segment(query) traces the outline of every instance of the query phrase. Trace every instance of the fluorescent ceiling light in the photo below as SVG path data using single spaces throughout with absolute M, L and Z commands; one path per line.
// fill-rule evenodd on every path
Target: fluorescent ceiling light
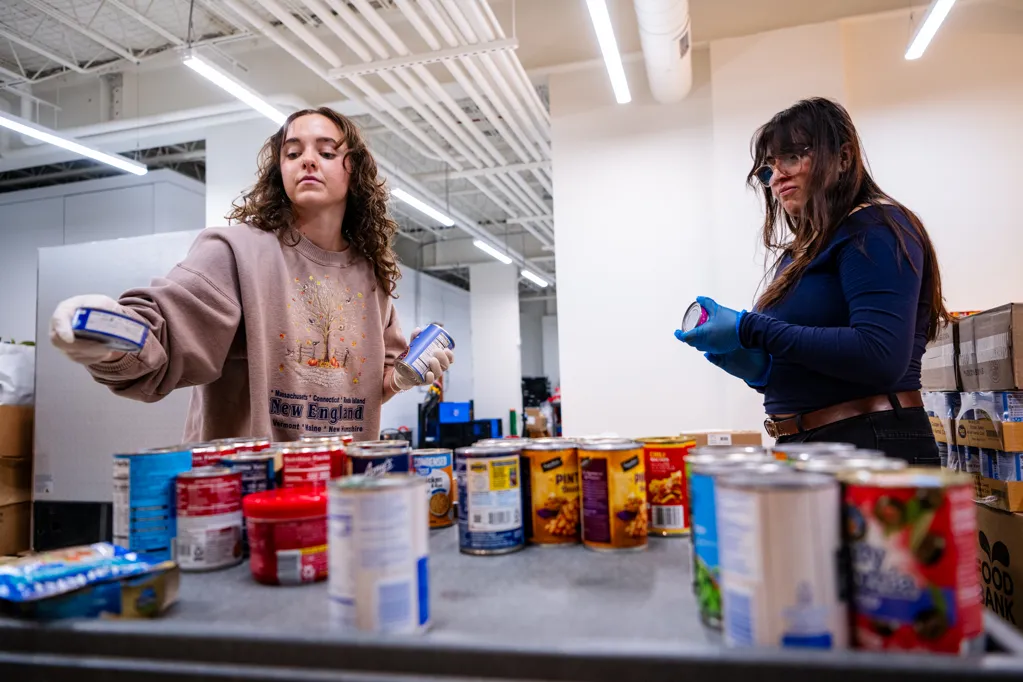
M 921 57 L 957 0 L 933 0 L 932 4 L 913 38 L 905 55 L 905 60 L 914 60 Z
M 587 0 L 587 5 L 593 26 L 596 33 L 608 74 L 618 103 L 623 104 L 630 102 L 631 98 L 619 51 L 614 34 L 605 0 Z
M 512 264 L 512 259 L 500 251 L 481 240 L 474 240 L 473 245 L 499 261 L 507 265 Z
M 437 221 L 442 225 L 449 227 L 455 226 L 454 220 L 431 206 L 401 189 L 391 189 L 391 195 Z
M 184 60 L 184 64 L 250 107 L 267 117 L 278 125 L 282 125 L 288 116 L 283 113 L 264 100 L 261 96 L 210 63 L 195 55 L 190 55 Z
M 538 286 L 544 288 L 548 286 L 548 282 L 532 272 L 524 269 L 521 271 L 521 275 L 528 280 L 532 282 Z
M 86 146 L 70 138 L 63 137 L 59 133 L 16 116 L 0 112 L 0 125 L 13 131 L 56 146 L 80 155 L 136 175 L 145 175 L 148 171 L 147 166 L 122 156 L 102 152 Z

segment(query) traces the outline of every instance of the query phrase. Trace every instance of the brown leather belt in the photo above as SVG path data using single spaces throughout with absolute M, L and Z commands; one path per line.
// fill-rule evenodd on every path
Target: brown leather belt
M 850 401 L 796 416 L 777 420 L 769 418 L 763 424 L 769 436 L 773 438 L 793 435 L 825 426 L 842 420 L 867 414 L 888 411 L 896 408 L 888 395 L 878 395 Z M 924 406 L 921 391 L 906 391 L 894 394 L 900 408 L 915 408 Z

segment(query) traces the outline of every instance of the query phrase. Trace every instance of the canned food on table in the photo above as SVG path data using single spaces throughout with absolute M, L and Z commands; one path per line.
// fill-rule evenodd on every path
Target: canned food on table
M 679 537 L 689 534 L 689 515 L 688 492 L 685 475 L 685 457 L 695 445 L 695 440 L 677 437 L 639 438 L 643 446 L 650 535 L 670 537 Z
M 235 453 L 260 452 L 269 449 L 272 445 L 270 438 L 260 437 L 247 437 L 239 437 L 219 439 L 213 442 L 220 443 L 225 443 L 233 447 Z
M 227 441 L 212 441 L 210 442 L 193 444 L 191 447 L 192 453 L 192 465 L 194 468 L 219 465 L 222 458 L 227 455 L 236 454 L 237 450 L 235 444 Z
M 428 498 L 429 524 L 431 528 L 445 528 L 454 525 L 452 495 L 454 487 L 453 474 L 454 463 L 452 449 L 416 449 L 411 452 L 413 469 L 417 475 L 426 479 L 428 486 Z
M 694 449 L 686 459 L 686 469 L 691 517 L 691 542 L 693 586 L 702 622 L 710 628 L 721 629 L 721 601 L 718 532 L 716 510 L 715 477 L 721 474 L 754 467 L 763 470 L 778 470 L 784 466 L 767 453 L 764 448 L 753 446 L 707 446 Z
M 197 571 L 217 569 L 235 565 L 243 561 L 242 532 L 241 474 L 224 467 L 202 467 L 178 474 L 176 481 L 177 525 L 177 561 L 182 571 Z
M 279 451 L 282 463 L 282 487 L 325 487 L 330 478 L 331 462 L 331 446 L 326 444 L 297 442 L 280 447 Z
M 411 469 L 411 449 L 408 443 L 404 441 L 370 441 L 357 443 L 347 447 L 346 466 L 348 475 L 382 475 L 390 473 L 409 473 Z
M 136 453 L 115 454 L 113 458 L 113 540 L 115 544 L 135 552 L 142 558 L 153 563 L 174 559 L 176 528 L 175 499 L 175 476 L 192 468 L 192 454 L 188 445 L 174 447 L 151 449 Z
M 977 527 L 971 476 L 937 468 L 910 468 L 894 472 L 854 471 L 838 476 L 843 486 L 845 529 L 851 557 L 853 634 L 857 648 L 877 651 L 889 650 L 973 653 L 983 650 L 982 603 L 977 550 Z
M 249 451 L 224 456 L 221 460 L 220 465 L 241 475 L 241 493 L 243 498 L 252 494 L 274 489 L 276 487 L 275 468 L 276 453 L 271 450 Z M 243 522 L 242 531 L 243 554 L 248 557 L 249 549 L 247 527 Z
M 346 446 L 343 438 L 339 435 L 329 435 L 327 436 L 304 436 L 300 439 L 302 443 L 324 446 L 329 452 L 330 456 L 330 479 L 342 477 L 346 472 Z
M 822 649 L 845 649 L 848 645 L 848 612 L 840 597 L 838 557 L 841 549 L 839 484 L 831 477 L 780 470 L 772 474 L 750 471 L 720 475 L 716 483 L 716 502 L 720 555 L 724 634 L 727 645 L 739 647 L 796 647 Z
M 327 513 L 327 492 L 322 490 L 306 488 L 289 488 L 252 494 L 243 499 L 243 508 L 251 550 L 250 567 L 254 580 L 267 585 L 292 585 L 319 581 L 327 578 L 328 566 Z
M 419 385 L 425 383 L 426 375 L 430 370 L 429 361 L 445 349 L 454 348 L 455 344 L 449 333 L 437 324 L 430 324 L 421 331 L 411 343 L 408 350 L 395 361 L 394 370 L 404 381 Z
M 574 441 L 558 438 L 529 439 L 521 444 L 522 462 L 522 501 L 525 539 L 529 542 L 541 546 L 562 546 L 579 543 L 580 539 L 580 482 L 577 449 Z
M 461 553 L 477 555 L 503 554 L 521 550 L 524 545 L 524 532 L 522 516 L 521 479 L 521 449 L 515 445 L 474 447 L 456 449 L 455 467 L 460 503 L 458 508 L 459 546 Z
M 430 625 L 430 608 L 428 554 L 429 530 L 427 516 L 427 479 L 407 475 L 355 476 L 334 480 L 329 487 L 329 588 L 331 621 L 336 627 L 384 633 L 412 634 L 424 632 Z
M 815 457 L 824 456 L 836 453 L 853 451 L 857 449 L 853 444 L 845 443 L 812 442 L 808 443 L 777 443 L 771 447 L 771 451 L 778 460 L 785 461 L 804 461 Z
M 646 493 L 642 444 L 626 439 L 582 440 L 578 446 L 579 465 L 581 477 L 582 541 L 586 548 L 601 551 L 632 551 L 646 549 L 648 532 Z

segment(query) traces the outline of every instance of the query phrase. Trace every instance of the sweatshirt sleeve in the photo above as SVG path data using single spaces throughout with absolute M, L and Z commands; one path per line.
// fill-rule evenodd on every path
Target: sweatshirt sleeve
M 924 261 L 923 250 L 910 234 L 904 233 L 909 260 L 900 254 L 896 236 L 888 226 L 879 221 L 858 228 L 855 236 L 845 241 L 837 258 L 839 277 L 849 311 L 849 326 L 829 328 L 809 327 L 786 323 L 763 314 L 749 313 L 743 316 L 740 327 L 740 341 L 746 347 L 763 349 L 774 357 L 804 366 L 819 373 L 852 382 L 882 386 L 894 384 L 904 375 L 912 353 Z
M 388 311 L 386 324 L 383 331 L 384 343 L 383 401 L 385 402 L 395 395 L 392 383 L 392 377 L 394 370 L 394 364 L 398 357 L 408 349 L 408 343 L 401 330 L 396 309 L 394 308 L 392 299 L 388 298 L 387 303 Z
M 141 351 L 128 354 L 114 361 L 91 365 L 88 369 L 97 381 L 120 395 L 146 402 L 158 401 L 177 388 L 210 383 L 219 378 L 242 319 L 235 255 L 230 245 L 217 230 L 205 230 L 197 239 L 186 258 L 165 277 L 155 279 L 151 286 L 131 290 L 122 295 L 119 302 L 132 315 L 149 326 L 150 332 Z

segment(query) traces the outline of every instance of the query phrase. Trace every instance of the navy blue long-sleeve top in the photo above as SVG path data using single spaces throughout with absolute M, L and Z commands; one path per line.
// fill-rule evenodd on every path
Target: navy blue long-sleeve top
M 845 219 L 824 251 L 815 258 L 783 300 L 769 308 L 744 315 L 740 325 L 740 342 L 747 348 L 761 348 L 773 356 L 770 378 L 763 390 L 765 411 L 772 415 L 803 413 L 862 397 L 919 389 L 921 360 L 927 340 L 930 316 L 929 281 L 924 281 L 925 255 L 906 216 L 897 207 L 875 207 L 862 208 Z M 901 227 L 908 255 L 901 253 L 894 233 L 882 218 L 883 210 Z M 778 274 L 792 263 L 788 255 L 778 264 Z

